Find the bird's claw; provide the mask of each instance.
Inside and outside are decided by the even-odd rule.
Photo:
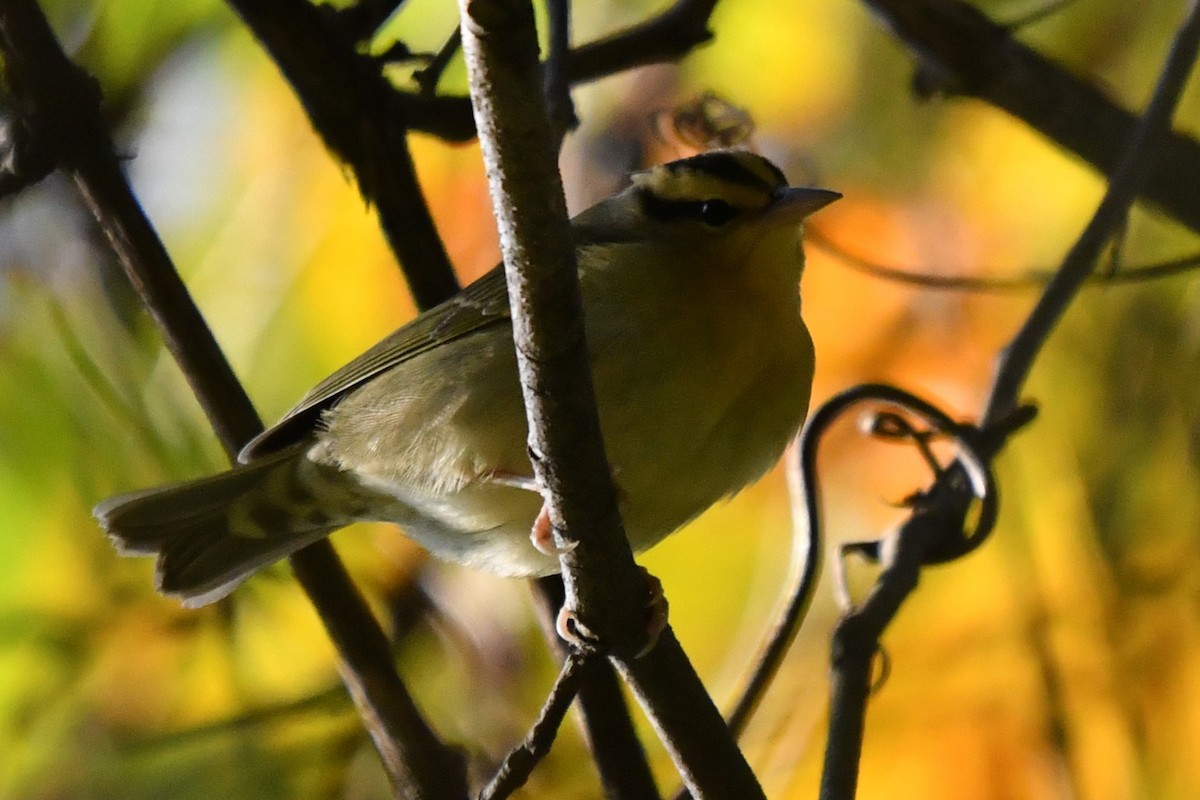
[[[578,546],[578,541],[569,542],[566,546],[560,547],[555,541],[547,507],[543,504],[531,530],[530,539],[535,549],[544,554],[556,558],[571,552]]]
[[[656,645],[661,635],[668,625],[669,607],[661,581],[639,565],[647,591],[646,602],[647,616],[644,632],[646,637],[643,644],[636,652],[633,658],[641,658],[650,652]],[[565,605],[560,611],[556,620],[556,630],[561,638],[573,647],[583,650],[600,650],[603,644],[601,638],[582,622],[574,609]]]

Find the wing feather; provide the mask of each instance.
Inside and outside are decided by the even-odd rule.
[[[296,443],[310,434],[318,422],[322,412],[333,406],[349,392],[374,377],[426,351],[495,324],[509,324],[509,305],[503,267],[496,267],[445,302],[423,313],[326,378],[306,394],[298,404],[277,423],[249,442],[239,455],[239,461],[246,463]]]

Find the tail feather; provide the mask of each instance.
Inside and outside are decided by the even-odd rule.
[[[223,598],[253,572],[325,536],[353,520],[352,516],[318,505],[310,484],[338,475],[334,469],[317,465],[304,457],[304,448],[297,447],[215,476],[116,496],[99,503],[92,512],[123,555],[157,555],[156,583],[162,593],[179,597],[187,607],[201,606]],[[330,492],[325,491],[321,500],[328,504]]]

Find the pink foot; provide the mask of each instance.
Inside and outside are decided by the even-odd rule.
[[[530,538],[535,549],[548,556],[558,557],[571,552],[578,546],[578,541],[572,542],[567,547],[559,547],[554,540],[553,529],[546,505],[543,504],[532,528]]]
[[[661,581],[651,574],[643,567],[639,567],[643,576],[647,592],[646,598],[647,618],[645,631],[646,639],[644,644],[634,656],[640,658],[652,650],[668,624],[669,605],[663,590]],[[581,622],[574,610],[564,606],[559,612],[556,622],[556,629],[560,637],[573,647],[581,649],[596,649],[602,645],[599,639],[586,625]]]

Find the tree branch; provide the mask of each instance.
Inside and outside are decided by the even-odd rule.
[[[645,595],[623,532],[599,426],[585,344],[577,268],[551,133],[541,90],[532,8],[526,0],[460,0],[463,17],[463,44],[508,278],[516,345],[530,424],[530,452],[556,534],[568,536],[561,544],[575,548],[563,562],[568,603],[588,619],[588,627],[613,648],[634,651],[639,644],[645,611],[626,599]],[[601,578],[616,580],[611,592]]]
[[[676,61],[714,37],[707,24],[718,0],[679,0],[659,16],[572,50],[567,54],[565,73],[571,86],[590,82],[640,66]],[[414,129],[429,133],[449,141],[468,141],[476,136],[469,97],[431,96],[423,89],[427,82],[422,82],[422,92],[416,94],[397,90],[387,99]]]
[[[473,102],[504,252],[518,358],[529,419],[532,460],[560,546],[573,545],[561,558],[568,603],[614,653],[616,664],[633,686],[685,779],[698,797],[750,799],[764,795],[669,628],[648,655],[636,660],[628,658],[644,641],[645,608],[637,599],[645,596],[645,588],[623,533],[599,427],[584,341],[578,280],[551,130],[541,90],[532,7],[527,0],[460,0],[462,34]]]
[[[1188,14],[1176,35],[1154,93],[1141,121],[1131,136],[1119,163],[1113,171],[1109,188],[1091,220],[1074,245],[1015,338],[1004,350],[981,424],[986,428],[1016,408],[1020,391],[1037,355],[1065,310],[1092,272],[1105,246],[1127,217],[1132,203],[1142,187],[1150,182],[1154,164],[1160,164],[1174,171],[1177,165],[1164,158],[1159,148],[1171,132],[1171,120],[1200,51],[1200,18],[1196,0],[1191,0]],[[1198,196],[1193,183],[1188,195],[1194,202]]]
[[[1126,148],[1106,194],[1093,217],[1070,251],[1021,331],[1003,353],[979,428],[970,437],[971,454],[964,452],[954,466],[941,472],[933,488],[919,499],[916,510],[895,536],[895,549],[871,593],[862,604],[845,615],[835,631],[832,656],[833,678],[829,733],[820,796],[823,800],[838,800],[854,797],[872,665],[882,633],[917,583],[922,565],[956,557],[972,549],[978,542],[962,541],[962,526],[970,493],[966,492],[969,460],[977,460],[975,471],[987,465],[1021,421],[1017,403],[1022,384],[1051,331],[1092,270],[1105,244],[1123,221],[1146,175],[1157,145],[1169,133],[1171,117],[1200,50],[1200,6],[1193,0],[1179,29],[1146,112]],[[997,511],[993,487],[985,492],[985,510],[992,516]],[[811,510],[815,526],[817,518],[815,504]]]
[[[934,90],[978,98],[1010,113],[1105,174],[1113,176],[1138,125],[1137,115],[1116,105],[1104,92],[1013,38],[1010,29],[997,25],[975,8],[959,0],[863,0],[913,52],[921,66],[921,83]],[[1200,232],[1200,196],[1194,188],[1200,184],[1200,141],[1169,130],[1158,141],[1155,154],[1142,165],[1147,176],[1140,188],[1142,196],[1188,227]]]
[[[229,0],[229,4],[242,18],[280,68],[302,104],[314,128],[329,149],[355,172],[362,197],[376,206],[384,233],[404,272],[417,305],[428,308],[456,292],[459,288],[445,249],[421,193],[407,141],[408,117],[404,105],[389,102],[396,92],[383,76],[377,62],[358,52],[351,34],[338,23],[335,10],[300,0]]]
[[[546,756],[571,705],[588,675],[595,665],[595,656],[576,653],[568,656],[538,718],[523,742],[509,753],[493,778],[480,794],[480,800],[503,800],[524,785],[536,764]]]
[[[597,767],[606,800],[661,800],[644,750],[634,728],[626,700],[611,664],[598,661],[585,677],[579,691],[577,706],[586,739]],[[534,597],[538,619],[552,651],[565,660],[569,654],[566,644],[559,636],[556,629],[556,618],[565,601],[565,593],[561,577],[555,575],[536,580]]]
[[[100,110],[100,91],[94,80],[67,59],[34,0],[0,0],[0,46],[17,113],[50,158],[71,174],[125,270],[154,319],[230,457],[263,428],[254,409],[178,275],[166,249],[140,207],[119,167]],[[424,723],[390,663],[386,638],[346,575],[331,546],[324,541],[294,555],[291,562],[342,656],[342,673],[397,788],[412,797],[441,799],[466,796],[461,757],[444,746]]]
[[[570,82],[574,85],[592,81],[639,66],[677,61],[714,37],[707,24],[719,0],[678,0],[661,14],[643,23],[573,50],[567,61],[567,71]]]

